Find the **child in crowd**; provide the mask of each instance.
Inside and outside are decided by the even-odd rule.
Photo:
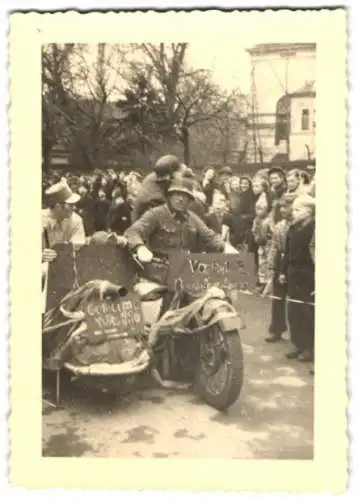
[[[315,199],[308,195],[302,195],[295,199],[292,206],[292,222],[288,230],[284,255],[281,264],[281,272],[279,278],[281,284],[287,283],[288,298],[301,302],[288,301],[288,320],[291,338],[295,349],[286,355],[290,360],[296,358],[302,362],[312,361],[314,356],[314,305],[313,307],[315,284],[315,261],[314,250],[315,222],[314,218],[315,210]]]
[[[281,283],[279,280],[281,263],[285,250],[287,234],[292,214],[292,204],[289,196],[284,195],[278,203],[281,218],[283,219],[274,225],[271,244],[268,254],[268,270],[271,275],[268,283],[263,293],[264,296],[272,294],[276,299],[272,299],[271,312],[271,320],[269,330],[269,335],[266,339],[267,342],[276,342],[280,341],[283,333],[287,331],[286,306],[287,283]]]
[[[205,218],[206,225],[218,234],[222,236],[225,241],[229,241],[230,237],[232,233],[232,218],[228,211],[228,202],[224,194],[217,190],[213,198],[213,202]]]
[[[268,281],[269,276],[267,264],[268,265],[267,258],[271,240],[272,232],[272,221],[269,215],[269,210],[267,202],[264,198],[259,198],[255,206],[255,211],[256,215],[253,222],[252,231],[253,237],[257,247],[258,262],[257,279],[257,283],[258,291],[262,292]]]
[[[269,205],[269,199],[268,195],[269,187],[267,179],[261,176],[256,175],[253,179],[252,182],[252,186],[253,192],[256,198],[256,202],[265,203],[268,207]]]

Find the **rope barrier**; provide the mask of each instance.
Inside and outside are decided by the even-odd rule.
[[[239,289],[235,289],[233,290],[237,292],[245,295],[254,296],[262,298],[266,298],[272,300],[276,300],[283,301],[300,304],[304,304],[308,305],[315,306],[315,302],[303,301],[304,300],[293,299],[289,297],[281,297],[273,295],[264,295],[253,292],[241,290]]]

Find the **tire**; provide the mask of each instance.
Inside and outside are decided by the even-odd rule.
[[[239,397],[243,383],[244,367],[243,353],[239,331],[235,330],[230,332],[223,332],[215,325],[216,331],[221,335],[226,352],[227,372],[222,389],[217,393],[214,394],[206,382],[201,361],[200,359],[196,377],[196,389],[200,396],[211,406],[220,411],[226,410],[235,403]],[[205,336],[201,336],[201,342],[205,342]]]

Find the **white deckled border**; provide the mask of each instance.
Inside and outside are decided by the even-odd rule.
[[[345,245],[347,232],[346,219],[346,15],[344,11],[283,11],[228,13],[216,12],[168,13],[80,14],[72,12],[64,14],[36,14],[14,15],[11,21],[11,60],[10,70],[12,103],[10,113],[12,136],[11,154],[12,166],[11,214],[12,218],[11,327],[11,438],[10,477],[13,484],[28,487],[147,489],[234,490],[317,492],[342,492],[345,488],[347,464],[346,406],[348,402],[345,383],[346,353],[345,347],[346,297]],[[40,100],[40,44],[51,42],[89,42],[192,41],[199,37],[208,37],[208,51],[211,43],[235,43],[233,34],[240,30],[243,39],[255,20],[257,30],[265,30],[278,41],[308,41],[317,43],[317,277],[316,295],[317,309],[317,358],[315,402],[315,457],[313,461],[237,460],[171,460],[71,458],[41,458],[41,428],[40,357],[41,353],[40,228],[41,149],[40,144],[41,111]],[[31,237],[24,240],[24,222]]]

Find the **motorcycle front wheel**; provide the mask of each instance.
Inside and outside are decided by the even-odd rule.
[[[227,409],[235,403],[239,397],[242,388],[244,368],[243,354],[240,336],[238,330],[227,332],[222,330],[215,324],[209,331],[204,334],[200,335],[200,357],[196,375],[196,389],[200,396],[211,406],[220,411]]]

